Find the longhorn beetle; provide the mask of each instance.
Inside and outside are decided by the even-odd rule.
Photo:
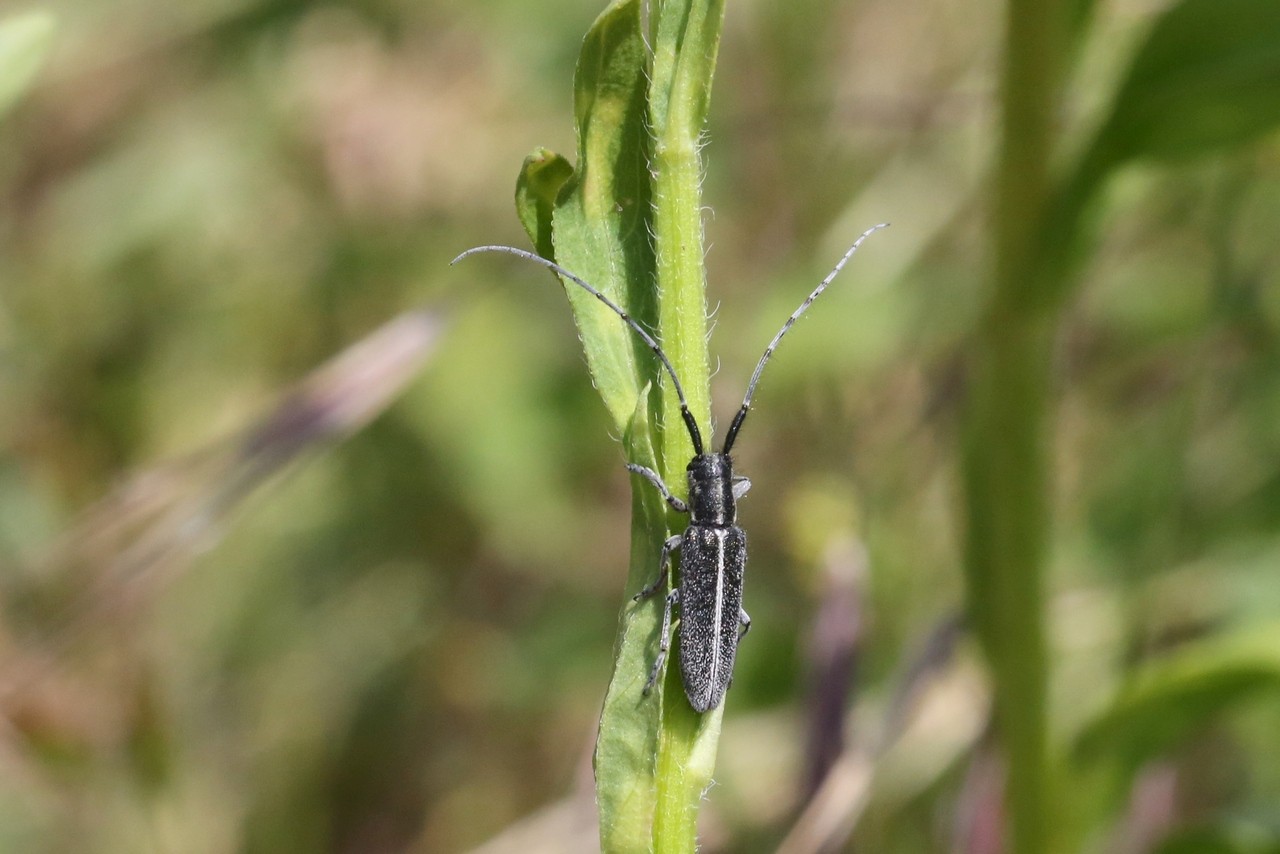
[[[742,404],[731,423],[721,452],[705,451],[702,436],[673,365],[653,336],[601,291],[554,262],[516,247],[496,245],[479,246],[461,253],[451,264],[481,252],[503,252],[540,264],[581,287],[619,316],[651,349],[670,376],[695,453],[687,466],[688,502],[674,495],[655,470],[629,462],[627,469],[652,483],[673,510],[691,515],[686,532],[671,537],[662,544],[657,578],[632,598],[637,601],[652,596],[669,577],[669,561],[674,551],[680,550],[679,579],[666,596],[657,657],[643,691],[647,695],[661,673],[668,652],[672,608],[680,605],[679,650],[685,693],[692,707],[701,714],[719,706],[730,683],[738,644],[752,624],[741,603],[746,556],[746,534],[736,524],[736,502],[751,487],[749,479],[734,475],[730,452],[750,407],[761,373],[784,335],[830,284],[867,237],[888,224],[882,222],[861,234],[832,270],[791,315],[766,348],[751,377]]]

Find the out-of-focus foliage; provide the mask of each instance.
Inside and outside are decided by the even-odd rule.
[[[1274,85],[1280,77],[1280,6],[1255,0],[1183,0],[1160,17],[1135,58],[1117,94],[1110,119],[1100,135],[1098,146],[1118,160],[1134,157],[1187,157],[1250,140],[1280,123],[1280,94]]]
[[[0,763],[0,851],[465,851],[547,807],[524,831],[559,851],[595,835],[586,779],[628,562],[628,482],[611,420],[591,388],[563,296],[542,270],[446,265],[472,244],[524,241],[511,199],[518,164],[536,145],[573,152],[571,73],[582,35],[602,4],[62,0],[43,6],[56,20],[46,61],[0,123],[0,589],[4,598],[5,727]],[[703,834],[705,850],[774,851],[800,809],[815,617],[829,593],[827,528],[865,548],[851,737],[869,736],[930,629],[960,604],[955,410],[964,388],[956,367],[985,289],[982,183],[990,160],[1000,4],[730,2],[713,103],[705,190],[717,416],[727,419],[768,336],[864,226],[887,219],[895,225],[794,333],[773,364],[735,461],[755,484],[740,513],[753,541],[746,604],[755,626],[741,649]],[[1205,159],[1111,173],[1055,360],[1050,712],[1063,754],[1079,732],[1120,734],[1182,697],[1210,714],[1185,716],[1134,769],[1128,749],[1070,765],[1076,807],[1061,819],[1095,851],[1173,835],[1164,850],[1268,850],[1280,788],[1280,702],[1266,691],[1211,695],[1177,683],[1179,661],[1203,662],[1273,624],[1280,607],[1280,293],[1274,231],[1280,219],[1280,144],[1273,134]],[[244,503],[186,572],[103,592],[104,612],[81,624],[63,617],[98,579],[75,535],[95,502],[145,472],[137,507],[222,483],[230,445],[308,371],[401,312],[423,303],[448,309],[452,323],[424,374],[399,403],[350,443],[310,458]],[[998,779],[979,741],[987,696],[971,650],[962,655],[868,784],[854,844],[883,853],[951,850]],[[1088,148],[1160,7],[1079,3],[1084,39],[1062,132]],[[1258,112],[1235,104],[1232,142]],[[1163,131],[1133,114],[1153,152]],[[1256,88],[1260,111],[1279,88]]]
[[[7,111],[20,96],[26,91],[43,62],[53,30],[53,19],[47,14],[36,12],[13,17],[0,24],[0,115]]]
[[[1082,756],[1096,761],[1103,757],[1128,765],[1129,773],[1186,737],[1189,730],[1203,725],[1206,720],[1254,694],[1265,692],[1280,695],[1280,644],[1275,624],[1252,630],[1244,637],[1229,635],[1211,642],[1202,642],[1172,654],[1141,672],[1118,698],[1112,707],[1082,732],[1079,743]]]

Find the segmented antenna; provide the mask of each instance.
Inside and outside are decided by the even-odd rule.
[[[672,364],[655,339],[626,312],[596,288],[556,263],[531,252],[514,247],[501,245],[485,245],[470,249],[462,253],[450,262],[451,266],[466,257],[483,252],[504,252],[540,264],[583,288],[619,316],[632,330],[636,332],[659,359],[670,376],[679,401],[681,414],[689,433],[696,455],[704,454],[702,438],[695,419],[690,410],[683,389]]]
[[[752,375],[741,407],[734,417],[726,437],[722,453],[727,455],[731,448],[750,408],[751,401],[765,364],[769,361],[782,338],[835,278],[866,238],[876,231],[888,226],[888,223],[881,223],[869,228],[858,237],[832,270],[794,312],[790,316],[765,350]]]

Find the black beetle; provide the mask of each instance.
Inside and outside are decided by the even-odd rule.
[[[685,693],[692,707],[701,714],[719,706],[731,681],[738,643],[750,628],[751,620],[741,604],[746,555],[746,535],[736,523],[736,502],[750,488],[750,480],[734,475],[730,451],[747,414],[763,369],[784,335],[827,287],[867,237],[888,224],[883,222],[862,233],[831,271],[790,316],[767,347],[753,372],[742,404],[731,423],[721,452],[706,452],[698,425],[690,410],[674,367],[655,339],[626,312],[596,288],[554,262],[519,248],[495,245],[475,247],[459,255],[452,263],[479,252],[504,252],[539,263],[589,292],[615,313],[643,339],[670,375],[695,452],[687,467],[688,503],[673,494],[655,470],[629,463],[626,468],[651,482],[675,511],[691,514],[687,530],[666,540],[661,548],[659,576],[635,596],[635,601],[649,597],[668,580],[670,554],[680,549],[679,580],[666,596],[658,655],[643,692],[647,694],[660,674],[668,653],[672,608],[680,604],[679,650]]]

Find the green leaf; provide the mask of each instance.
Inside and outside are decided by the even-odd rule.
[[[600,289],[642,323],[654,324],[653,253],[647,232],[650,203],[645,105],[647,56],[641,30],[639,0],[617,0],[596,19],[584,42],[575,77],[575,111],[578,135],[578,161],[574,175],[563,186],[551,219],[556,261]],[[613,314],[582,289],[570,285],[568,291],[594,382],[620,432],[629,425],[640,387],[657,378],[655,362],[642,341]]]
[[[1136,54],[1113,101],[1111,113],[1055,193],[1047,211],[1038,253],[1044,273],[1040,304],[1049,308],[1062,304],[1075,280],[1074,269],[1095,218],[1093,202],[1099,189],[1116,168],[1138,159],[1171,160],[1201,155],[1246,142],[1280,125],[1280,4],[1272,0],[1183,0],[1159,17]]]
[[[5,114],[28,89],[42,65],[54,31],[54,19],[50,14],[43,12],[31,12],[11,17],[0,24],[0,115]]]
[[[1096,145],[1111,163],[1139,157],[1174,158],[1197,155],[1250,140],[1280,124],[1280,4],[1272,0],[1183,0],[1159,17],[1133,61]]]
[[[1101,714],[1084,728],[1076,743],[1076,755],[1087,762],[1106,756],[1126,763],[1129,771],[1172,746],[1213,716],[1262,691],[1280,691],[1280,622],[1252,630],[1189,645],[1144,668],[1129,681]]]
[[[573,173],[573,167],[565,158],[541,146],[526,158],[517,181],[515,199],[518,216],[539,255],[550,260],[555,259],[552,235],[552,221],[555,204],[561,190]]]
[[[602,850],[608,852],[649,851],[656,806],[655,776],[663,685],[660,681],[649,697],[642,693],[656,655],[662,610],[651,602],[638,603],[628,600],[620,615],[613,671],[604,703],[594,757]],[[656,564],[665,528],[666,506],[659,494],[644,480],[632,478],[633,515],[630,571],[627,590],[639,590],[652,581],[658,571]],[[656,466],[649,419],[649,386],[645,387],[636,404],[633,417],[623,439],[629,460],[650,467]]]
[[[1067,4],[1067,10],[1069,17],[1069,24],[1073,44],[1079,46],[1083,41],[1082,37],[1095,17],[1097,4],[1097,0],[1070,0]]]
[[[657,133],[673,141],[692,132],[695,140],[701,134],[706,118],[724,14],[724,0],[668,0],[655,4],[653,12],[654,58],[650,100],[650,119]]]
[[[1247,824],[1239,820],[1227,820],[1215,824],[1197,827],[1179,832],[1165,840],[1155,849],[1155,854],[1277,854],[1280,850],[1280,840],[1263,820]]]

